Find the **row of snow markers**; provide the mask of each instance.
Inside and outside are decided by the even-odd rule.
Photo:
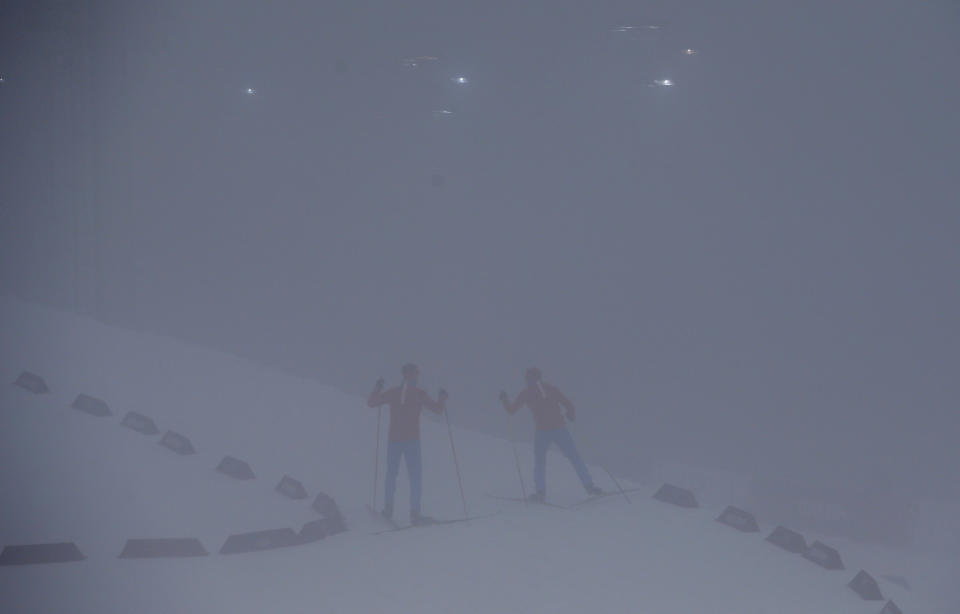
[[[786,551],[800,555],[804,558],[828,570],[843,570],[845,567],[837,550],[819,541],[808,546],[805,539],[801,534],[782,526],[777,526],[765,540]],[[729,505],[715,520],[742,532],[749,533],[759,532],[759,526],[753,514],[745,510]],[[699,505],[692,491],[669,484],[664,484],[654,495],[655,499],[685,508],[698,508]],[[865,601],[880,601],[884,600],[878,584],[870,574],[862,570],[846,585]],[[893,601],[888,601],[880,614],[903,614]]]
[[[319,493],[311,506],[322,517],[303,525],[299,532],[289,528],[273,529],[230,535],[220,549],[219,554],[245,553],[311,543],[346,530],[346,522],[334,499],[324,493]],[[87,559],[74,542],[6,546],[0,554],[0,566],[59,563],[79,561]],[[207,556],[208,552],[198,538],[140,538],[128,540],[118,558],[162,558]],[[113,412],[103,400],[81,393],[71,404],[72,408],[97,417],[113,416]],[[248,463],[231,456],[225,456],[215,470],[233,478],[243,480],[255,479],[254,474]],[[148,436],[158,435],[160,431],[152,419],[142,414],[131,411],[121,421],[122,426]],[[188,437],[168,430],[158,443],[182,456],[196,453]],[[274,489],[280,494],[295,500],[307,499],[309,495],[301,482],[285,474]],[[36,394],[48,393],[49,387],[41,376],[24,371],[13,384]]]
[[[230,535],[220,549],[219,554],[246,553],[312,543],[346,530],[346,525],[334,503],[332,514],[328,507],[333,500],[321,493],[313,507],[328,510],[321,518],[304,524],[299,532],[286,528],[264,530]],[[63,543],[16,545],[6,546],[0,554],[0,566],[61,563],[79,561],[87,559],[73,541]],[[208,552],[198,538],[148,538],[148,539],[128,539],[118,558],[130,559],[145,558],[178,558],[206,556]]]
[[[312,506],[323,517],[304,525],[299,534],[288,528],[230,535],[220,550],[221,554],[248,552],[305,544],[345,530],[346,524],[334,500],[324,493],[319,493]],[[825,569],[836,570],[845,569],[837,550],[817,541],[808,547],[803,535],[779,525],[765,540],[789,552],[798,554]],[[0,565],[14,565],[76,561],[86,558],[73,543],[7,546],[0,555]],[[199,541],[193,538],[130,539],[119,557],[134,558],[201,556],[208,554]],[[729,505],[715,520],[742,532],[759,532],[759,527],[752,513]],[[655,499],[685,508],[699,508],[698,502],[691,490],[664,483],[654,495]],[[862,570],[847,585],[864,600],[883,600],[878,584],[870,574]],[[252,479],[254,475],[248,464],[227,455],[216,469],[238,479]],[[160,432],[151,419],[135,412],[129,412],[120,424],[143,434],[154,435]],[[73,403],[74,408],[96,416],[113,415],[104,401],[80,394]],[[36,395],[50,391],[43,377],[24,371],[14,383]],[[160,444],[182,454],[194,454],[193,446],[185,436],[169,431],[161,438]],[[308,496],[300,482],[285,475],[276,488],[278,492],[294,499],[302,499]],[[889,600],[879,614],[903,614],[898,606]]]
[[[309,544],[346,530],[346,525],[334,499],[323,493],[319,493],[312,507],[321,514],[321,518],[304,524],[299,532],[289,528],[280,528],[233,534],[228,537],[219,551],[220,554],[246,553]],[[198,539],[193,538],[175,539],[129,539],[119,558],[158,558],[204,556],[208,554]]]
[[[321,518],[304,524],[299,532],[289,528],[280,528],[233,534],[228,537],[220,549],[218,554],[229,554],[246,553],[309,544],[346,530],[346,525],[334,499],[323,493],[319,493],[312,507],[321,514]],[[205,556],[209,553],[196,538],[175,539],[129,539],[119,558],[159,558]]]
[[[256,477],[248,463],[235,457],[226,455],[217,466],[215,470],[225,475],[240,480],[250,480]],[[160,432],[154,421],[149,417],[131,410],[125,415],[120,424],[125,427],[148,436],[154,436]],[[79,394],[72,404],[73,408],[98,417],[111,416],[113,412],[103,400],[84,394]],[[179,433],[168,430],[158,443],[162,446],[180,455],[191,455],[197,453],[190,439]],[[302,499],[308,496],[300,482],[285,475],[275,490],[294,499]]]
[[[346,524],[338,506],[332,498],[324,493],[318,493],[311,507],[320,514],[321,518],[304,524],[298,533],[289,528],[274,529],[230,535],[220,550],[220,554],[246,553],[302,545],[315,542],[347,530]]]

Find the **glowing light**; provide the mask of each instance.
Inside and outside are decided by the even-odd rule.
[[[421,55],[402,59],[401,63],[406,66],[415,66],[422,62],[427,62],[436,61],[439,59],[437,56],[433,56]]]
[[[697,51],[691,48],[686,48],[683,53],[686,55],[690,56],[698,54],[697,53]]]
[[[436,110],[432,112],[434,115],[439,116],[451,116],[454,114],[452,111],[445,109],[439,109],[441,110]]]
[[[660,79],[658,80],[654,80],[652,86],[669,87],[674,85],[673,81],[669,79]]]
[[[248,87],[245,91],[246,94],[251,96],[256,94],[256,90],[254,88],[250,88]]]
[[[458,76],[453,79],[455,83],[462,85],[469,83],[468,79],[466,77],[462,76]]]
[[[625,33],[630,32],[634,30],[659,30],[663,27],[659,25],[643,25],[639,26],[627,25],[622,26],[618,26],[611,29],[612,32],[616,32]]]
[[[404,67],[413,69],[414,68],[419,68],[423,64],[439,60],[438,56],[423,55],[411,57],[401,59],[401,63]]]

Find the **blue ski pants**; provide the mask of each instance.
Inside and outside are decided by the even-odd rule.
[[[405,457],[411,492],[410,497],[411,512],[419,514],[421,510],[422,476],[421,447],[419,438],[405,441],[389,441],[387,451],[387,468],[385,480],[385,507],[392,511],[401,458]]]
[[[536,430],[534,445],[535,459],[534,474],[535,486],[538,493],[546,493],[546,456],[550,445],[555,443],[571,463],[584,487],[588,489],[593,486],[593,480],[586,466],[578,452],[569,431],[565,426],[557,429],[547,430]]]

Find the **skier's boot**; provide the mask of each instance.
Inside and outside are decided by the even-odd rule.
[[[545,493],[541,492],[537,492],[532,494],[528,497],[528,501],[534,503],[545,503]]]
[[[589,496],[600,496],[604,494],[604,491],[598,487],[594,485],[589,485],[591,486],[586,487],[586,491]]]
[[[413,526],[423,526],[433,524],[436,522],[434,518],[424,515],[419,512],[415,511],[411,511],[410,519]]]

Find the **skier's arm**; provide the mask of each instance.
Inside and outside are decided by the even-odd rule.
[[[511,402],[506,392],[501,392],[500,396],[500,400],[504,408],[508,414],[515,414],[523,405],[523,392],[519,393],[515,401]]]
[[[566,416],[569,421],[575,421],[576,415],[575,408],[569,399],[561,392],[558,389],[554,388],[554,392],[556,393],[558,402],[566,411]]]
[[[424,398],[423,403],[424,407],[438,414],[442,414],[445,409],[445,403],[448,396],[446,390],[440,388],[438,395],[438,400],[433,400],[428,393],[424,392]]]
[[[371,408],[379,407],[387,402],[387,394],[383,391],[384,381],[381,377],[376,383],[375,386],[368,399],[368,406]]]

